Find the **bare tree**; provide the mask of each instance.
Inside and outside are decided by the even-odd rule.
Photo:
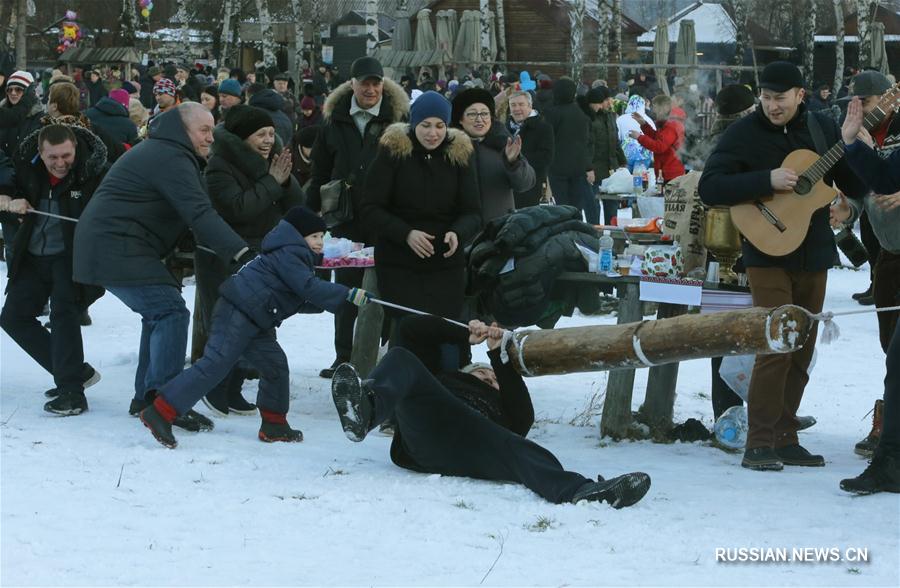
[[[571,37],[571,58],[572,62],[571,77],[577,82],[581,79],[584,59],[583,36],[583,25],[586,12],[586,0],[578,0],[569,6],[569,14]]]
[[[874,21],[874,17],[879,3],[878,0],[856,0],[857,21],[858,29],[858,65],[861,69],[866,66],[872,65],[872,43],[871,26]]]
[[[835,35],[835,72],[833,84],[833,93],[836,98],[843,85],[843,74],[845,62],[844,57],[844,44],[845,30],[844,19],[843,0],[832,0],[833,4],[836,24]]]
[[[804,4],[803,23],[803,32],[802,36],[803,44],[803,65],[804,75],[810,88],[811,88],[814,81],[814,39],[816,31],[816,16],[817,12],[816,7],[817,3],[816,0],[806,0]]]
[[[137,17],[134,0],[121,0],[121,10],[119,20],[120,25],[119,32],[120,41],[122,45],[132,47],[136,45]]]
[[[598,28],[597,32],[598,46],[598,63],[607,63],[609,58],[609,47],[610,43],[609,36],[611,16],[611,10],[609,5],[605,0],[598,2]],[[608,70],[605,66],[601,66],[598,71],[598,78],[607,80]]]
[[[490,71],[489,64],[491,60],[490,47],[490,21],[489,17],[490,9],[490,5],[489,0],[480,0],[480,19],[481,31],[480,36],[482,69]]]
[[[497,35],[498,57],[498,61],[505,61],[507,57],[506,46],[505,10],[503,4],[504,0],[496,0],[496,15]]]
[[[27,59],[27,42],[26,29],[28,18],[28,4],[27,0],[18,0],[16,14],[15,42],[16,58],[16,68],[22,70],[26,69]]]
[[[613,33],[613,41],[611,51],[612,61],[618,63],[622,63],[622,35],[621,35],[623,23],[622,16],[622,9],[621,0],[612,0],[611,10]],[[619,68],[620,78],[623,70]]]
[[[374,52],[378,41],[378,0],[366,0],[365,9],[366,43],[366,54],[371,56]]]
[[[297,80],[298,86],[302,82],[303,64],[303,54],[305,42],[304,35],[304,25],[303,0],[291,0],[292,16],[293,18],[295,37],[294,41],[295,45],[295,65],[297,72]]]
[[[733,59],[734,65],[741,66],[744,64],[744,57],[748,39],[748,18],[746,0],[731,0],[731,5],[733,10],[735,26],[735,51]]]
[[[310,66],[314,71],[316,67],[317,57],[316,51],[321,46],[320,29],[322,21],[322,9],[321,0],[311,0],[311,14],[312,36],[311,40],[312,44],[310,52]]]
[[[176,0],[177,6],[177,10],[175,18],[180,24],[181,33],[179,43],[180,46],[178,52],[182,57],[183,61],[188,60],[191,54],[189,23],[189,18],[187,12],[187,4],[188,0]]]
[[[255,0],[257,10],[259,19],[260,31],[262,41],[263,61],[267,68],[276,65],[277,61],[275,51],[276,51],[272,19],[268,4],[268,0]]]

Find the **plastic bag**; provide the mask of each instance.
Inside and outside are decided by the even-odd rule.
[[[748,402],[750,385],[752,372],[756,357],[755,355],[734,355],[723,357],[719,370],[719,374],[725,383],[739,396],[746,402]],[[806,373],[810,375],[816,363],[817,353],[815,349]]]
[[[619,168],[611,175],[601,181],[600,191],[610,194],[631,193],[633,189],[632,175],[628,172],[627,168]]]

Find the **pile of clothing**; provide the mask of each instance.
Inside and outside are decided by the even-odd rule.
[[[557,287],[556,278],[564,271],[584,272],[588,270],[587,264],[576,244],[595,251],[599,251],[599,236],[592,226],[582,221],[580,211],[570,206],[535,206],[521,209],[490,221],[476,238],[469,251],[469,295],[477,296],[480,315],[492,317],[507,328],[537,325],[543,328],[551,328],[562,315],[570,316],[576,307],[588,314],[596,311],[600,301],[598,286],[588,285]]]

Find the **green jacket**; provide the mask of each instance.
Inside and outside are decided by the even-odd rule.
[[[609,112],[597,111],[591,118],[590,129],[593,145],[593,155],[592,166],[597,182],[610,176],[610,171],[626,165],[626,159],[618,139],[617,133],[616,118],[614,114]]]

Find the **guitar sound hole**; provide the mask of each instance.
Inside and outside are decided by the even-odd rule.
[[[794,190],[795,193],[802,195],[808,194],[811,191],[813,184],[809,179],[804,176],[800,176]]]

